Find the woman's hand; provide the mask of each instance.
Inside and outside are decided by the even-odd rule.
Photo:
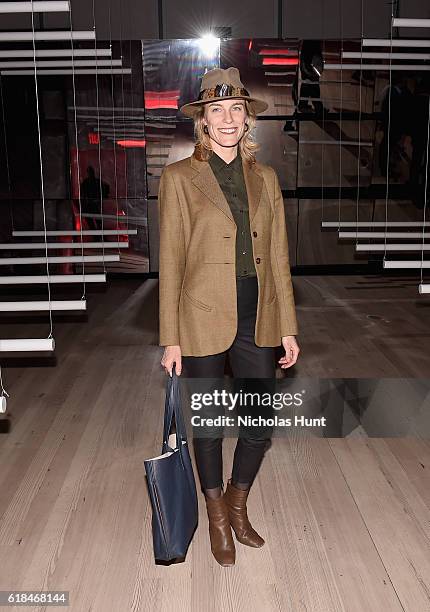
[[[181,355],[181,349],[179,345],[174,345],[170,346],[166,346],[164,352],[163,356],[161,360],[161,365],[170,376],[172,376],[173,364],[174,362],[176,365],[175,370],[177,375],[179,376],[182,370]]]
[[[294,335],[282,337],[282,344],[285,350],[285,356],[281,357],[278,362],[281,366],[282,370],[283,369],[290,367],[296,363],[300,350]]]

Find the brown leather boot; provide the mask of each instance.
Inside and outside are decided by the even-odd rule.
[[[234,531],[238,541],[245,545],[258,548],[262,546],[265,542],[253,528],[250,523],[247,514],[246,503],[250,488],[242,490],[232,485],[230,479],[227,484],[225,496],[225,500],[228,510],[230,523]]]
[[[212,499],[205,496],[207,510],[209,522],[209,531],[211,546],[211,550],[217,562],[221,565],[226,567],[235,565],[235,546],[232,534],[228,512],[223,493],[219,498]]]

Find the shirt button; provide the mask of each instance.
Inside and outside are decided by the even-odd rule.
[[[256,259],[256,263],[259,264],[261,260],[258,256]]]
[[[246,252],[242,252],[242,254],[246,254]]]
[[[257,232],[255,231],[253,231],[253,236],[256,237],[257,237]]]
[[[246,233],[243,231],[240,233],[243,235]]]

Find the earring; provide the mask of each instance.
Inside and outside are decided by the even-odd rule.
[[[204,125],[203,130],[204,133],[207,134],[209,133],[207,125]]]

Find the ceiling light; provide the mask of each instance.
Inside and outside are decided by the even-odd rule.
[[[211,58],[215,56],[219,53],[220,39],[210,33],[208,33],[201,37],[198,41],[199,46],[201,50],[207,58]]]

